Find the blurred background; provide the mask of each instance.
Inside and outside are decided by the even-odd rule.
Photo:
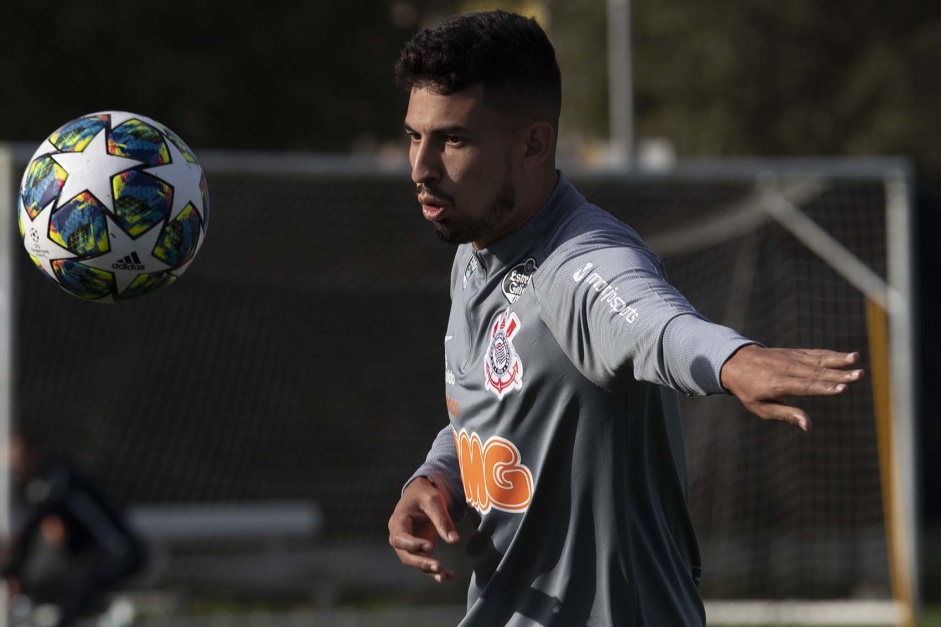
[[[660,222],[693,220],[746,198],[762,159],[894,158],[912,175],[916,320],[916,467],[922,600],[941,605],[941,425],[935,423],[941,404],[931,391],[941,374],[936,316],[941,253],[930,238],[941,228],[941,4],[928,0],[791,0],[787,2],[632,0],[623,72],[630,72],[630,165],[617,144],[609,104],[608,17],[612,4],[603,0],[472,2],[419,0],[233,4],[102,0],[71,3],[38,0],[4,6],[0,44],[0,140],[16,143],[21,166],[49,132],[81,115],[105,109],[135,111],[164,123],[186,140],[207,167],[213,211],[207,241],[194,265],[176,286],[122,307],[97,306],[69,298],[41,277],[23,253],[16,258],[17,370],[14,374],[15,420],[44,432],[51,447],[71,458],[115,500],[139,515],[155,543],[151,571],[136,585],[138,613],[177,616],[251,615],[261,625],[268,615],[308,620],[305,611],[326,611],[316,624],[416,624],[424,610],[430,625],[456,622],[467,578],[450,587],[435,586],[400,566],[385,542],[385,521],[404,482],[447,417],[440,406],[440,361],[436,352],[446,320],[451,248],[434,240],[413,203],[402,122],[408,98],[393,85],[391,67],[401,47],[417,30],[455,12],[498,7],[537,16],[555,44],[563,75],[562,168],[583,175],[590,198],[610,210],[624,204],[622,217],[647,237],[661,233]],[[873,432],[854,426],[831,432],[834,449],[792,442],[793,434],[770,439],[831,460],[843,441],[857,440],[842,468],[861,497],[827,533],[858,538],[842,549],[858,557],[843,560],[849,568],[886,571],[884,541],[869,535],[880,514],[878,469],[855,462],[875,449]],[[716,596],[867,597],[867,586],[885,589],[888,574],[836,591],[824,574],[810,586],[747,590],[756,573],[744,568],[712,590]],[[841,190],[807,209],[820,220],[866,212],[876,190],[843,182]],[[666,178],[684,163],[725,172],[717,177],[675,180],[666,200],[662,180],[618,177],[619,168]],[[774,335],[773,310],[743,322],[763,340],[816,341],[814,333]],[[236,531],[222,539],[212,533],[213,516],[271,532]],[[701,496],[692,503],[707,544],[717,526]],[[692,302],[720,320],[724,300],[708,288]],[[836,282],[807,260],[793,263],[825,292]],[[743,458],[777,458],[761,432]],[[838,307],[793,303],[794,311],[852,316]],[[345,607],[386,610],[380,621],[341,615]],[[835,333],[836,349],[857,349],[866,336]],[[711,398],[702,412],[714,417],[736,411]],[[884,252],[877,243],[861,245],[878,271]],[[720,456],[730,444],[717,442],[691,455]],[[771,514],[762,498],[745,496],[742,506]],[[790,280],[768,260],[768,282]],[[693,290],[702,276],[670,275]],[[761,241],[773,260],[777,235]],[[878,554],[871,562],[857,556],[862,546]],[[743,431],[764,429],[736,416]],[[802,508],[830,488],[815,488]],[[880,239],[878,222],[866,237]]]

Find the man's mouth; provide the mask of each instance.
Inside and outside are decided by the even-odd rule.
[[[432,221],[436,221],[440,219],[446,210],[444,202],[433,197],[429,196],[419,196],[418,199],[422,207],[422,213],[426,220]]]

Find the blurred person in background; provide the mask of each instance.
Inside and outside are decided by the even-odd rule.
[[[35,434],[21,429],[10,439],[8,453],[20,511],[15,511],[20,519],[0,570],[13,600],[12,606],[21,605],[34,606],[51,605],[58,609],[56,627],[72,626],[82,617],[102,609],[106,593],[117,584],[140,571],[146,561],[144,544],[129,527],[121,513],[90,480],[80,474],[64,459],[52,454]]]

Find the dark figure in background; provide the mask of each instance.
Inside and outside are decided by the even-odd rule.
[[[68,463],[50,454],[35,436],[20,432],[12,437],[9,445],[10,467],[24,511],[0,573],[7,582],[11,597],[22,594],[35,604],[53,604],[59,608],[57,627],[73,626],[79,618],[99,608],[104,596],[114,585],[139,571],[146,560],[143,543],[130,529],[119,512],[89,480],[77,473]]]

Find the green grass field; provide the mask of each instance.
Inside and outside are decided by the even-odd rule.
[[[941,606],[932,606],[924,608],[922,617],[918,624],[918,627],[941,627]]]
[[[463,612],[461,606],[431,606],[427,607],[395,606],[343,608],[327,611],[314,610],[309,608],[268,608],[250,607],[237,604],[198,604],[192,609],[192,614],[186,613],[186,624],[200,627],[217,623],[238,627],[281,625],[315,625],[319,627],[343,627],[362,624],[379,625],[386,627],[439,627],[457,624]],[[941,604],[924,608],[918,627],[941,627]],[[134,624],[139,627],[166,627],[166,617],[146,617]],[[765,624],[750,627],[769,627]]]

